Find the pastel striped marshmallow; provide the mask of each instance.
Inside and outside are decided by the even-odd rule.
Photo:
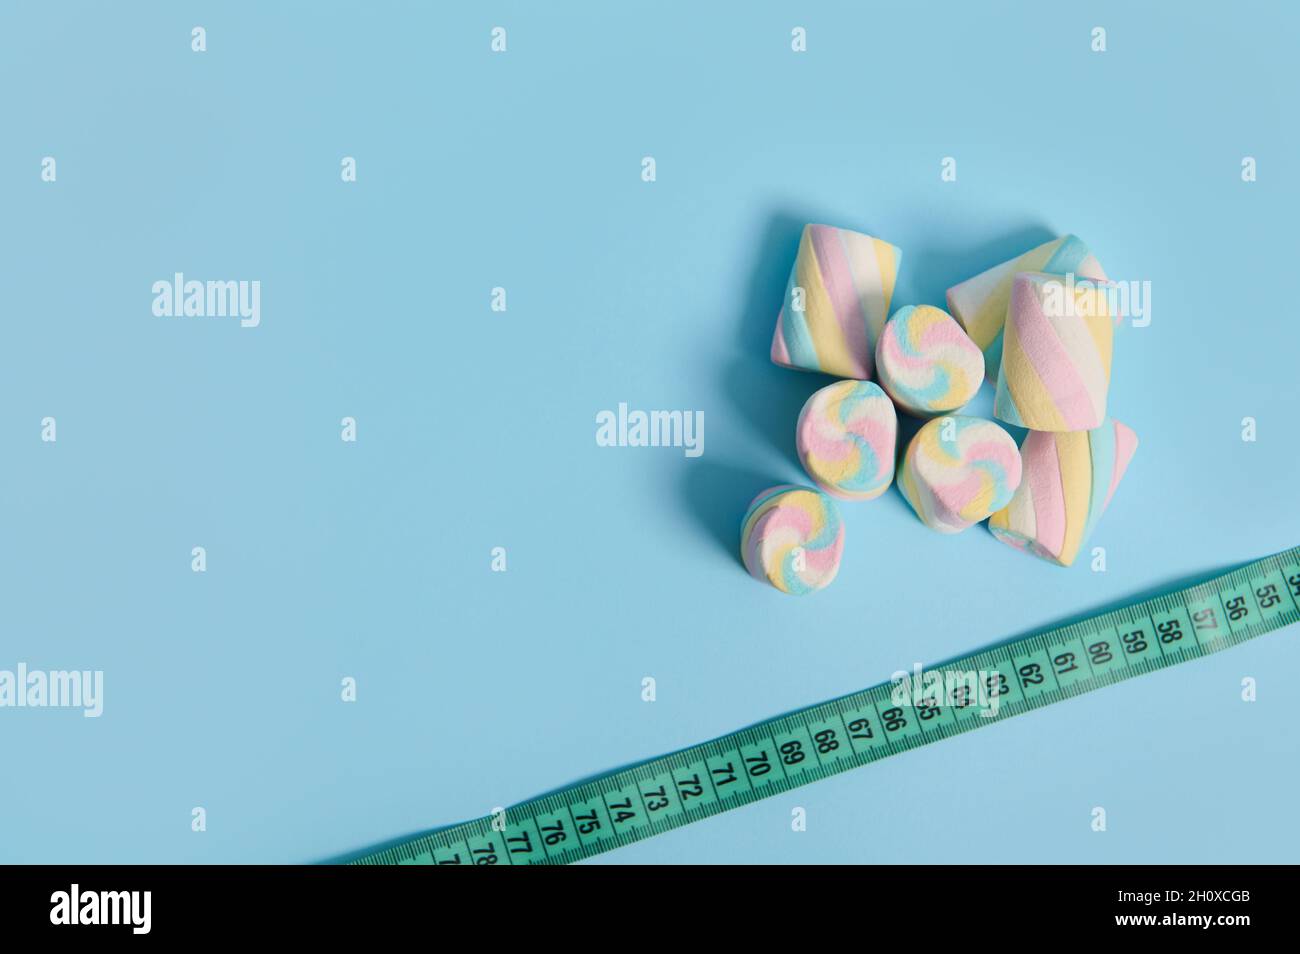
[[[817,490],[793,485],[778,485],[763,491],[752,501],[742,523],[741,555],[745,567],[752,576],[788,594],[803,595],[830,585],[838,571],[843,547],[844,529],[834,500]]]
[[[1067,433],[1029,432],[1021,448],[1025,478],[1008,506],[994,514],[988,526],[996,538],[1013,547],[1065,567],[1072,564],[1110,502],[1137,448],[1138,439],[1132,430],[1118,421],[1108,420],[1098,429]]]
[[[771,346],[771,359],[780,366],[829,374],[838,377],[865,380],[872,376],[875,344],[889,313],[901,251],[888,243],[857,232],[824,225],[805,225]]]
[[[1063,275],[1069,274],[1103,281],[1107,280],[1105,273],[1085,242],[1075,235],[1065,235],[1037,247],[1012,260],[996,266],[948,289],[946,297],[948,309],[984,354],[986,375],[991,382],[996,383],[1001,363],[1003,331],[1014,275],[1021,272],[1040,272]]]
[[[823,491],[840,498],[862,500],[878,497],[888,488],[894,477],[897,431],[897,416],[893,405],[882,389],[872,382],[845,380],[823,387],[810,397],[801,412],[796,427],[796,444],[798,456],[809,476]]]
[[[899,484],[902,493],[924,524],[940,533],[958,533],[1007,506],[1021,481],[1021,456],[1013,438],[997,423],[974,417],[954,415],[931,420],[922,426],[908,446],[900,469]]]
[[[1105,284],[1040,273],[1021,273],[1014,277],[1005,330],[1001,371],[998,378],[993,414],[1002,421],[1028,429],[1057,432],[1095,429],[1105,421],[1114,332]]]
[[[927,417],[954,411],[968,403],[978,391],[984,376],[984,358],[980,350],[950,315],[942,309],[928,305],[902,307],[887,322],[877,343],[876,370],[879,381],[899,408],[916,416]]]

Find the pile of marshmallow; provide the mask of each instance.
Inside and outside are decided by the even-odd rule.
[[[901,493],[925,525],[941,533],[957,533],[987,519],[996,539],[1061,566],[1070,566],[1109,503],[1138,444],[1133,430],[1106,416],[1115,320],[1105,274],[1085,243],[1072,234],[1053,240],[948,289],[945,309],[911,304],[889,315],[901,251],[868,235],[823,225],[805,226],[770,351],[777,365],[843,378],[815,392],[804,405],[795,428],[798,458],[817,488],[778,484],[754,498],[742,522],[742,562],[753,576],[788,594],[805,594],[826,586],[837,576],[845,532],[834,498],[868,501],[885,493],[897,474]],[[974,397],[986,376],[996,389],[993,416],[1029,432],[1020,446],[998,422],[956,413]],[[897,410],[925,420],[896,464],[898,432]]]

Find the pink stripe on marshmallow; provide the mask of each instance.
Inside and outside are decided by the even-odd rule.
[[[1125,425],[1117,421],[1112,421],[1115,432],[1115,456],[1111,479],[1106,498],[1102,511],[1108,506],[1136,450],[1138,442],[1135,432]]]
[[[1013,301],[1010,314],[1015,322],[1016,339],[1070,430],[1084,430],[1096,425],[1096,411],[1090,394],[1071,357],[1062,344],[1051,322],[1043,312],[1030,283],[1017,281],[1013,288]]]
[[[1029,487],[1033,501],[1037,531],[1037,541],[1051,553],[1060,553],[1063,546],[1066,526],[1064,491],[1056,443],[1050,433],[1031,432],[1020,449],[1029,478]]]
[[[814,225],[809,228],[810,237],[824,284],[843,334],[847,349],[864,378],[869,377],[872,369],[863,365],[861,356],[870,355],[867,343],[866,329],[858,294],[842,243],[836,229],[826,226]]]

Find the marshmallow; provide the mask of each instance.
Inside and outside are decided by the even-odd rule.
[[[959,532],[1007,506],[1021,481],[1021,457],[1013,438],[995,422],[967,416],[949,416],[931,420],[921,427],[907,448],[900,470],[899,488],[924,524],[944,534]]]
[[[988,526],[996,538],[1013,547],[1065,567],[1072,564],[1114,494],[1139,443],[1134,431],[1117,421],[1109,420],[1095,430],[1066,433],[1030,432],[1021,448],[1025,477],[1008,506],[993,515]]]
[[[846,499],[866,500],[879,496],[888,488],[894,477],[897,430],[897,418],[893,405],[882,389],[872,382],[845,380],[827,386],[814,393],[804,405],[796,426],[796,445],[799,458],[808,474],[821,489],[834,496]]]
[[[946,298],[949,310],[984,354],[986,374],[991,382],[996,383],[1001,363],[1003,328],[1010,296],[1013,277],[1016,273],[1033,271],[1062,275],[1071,273],[1079,277],[1106,281],[1106,275],[1086,244],[1075,235],[1066,235],[1035,248],[1010,261],[989,269],[970,279],[948,289]]]
[[[788,594],[803,595],[825,587],[833,580],[838,570],[843,547],[844,529],[835,502],[825,494],[809,488],[790,485],[777,485],[762,492],[751,502],[742,524],[741,550],[743,563],[752,576]]]
[[[830,374],[838,377],[865,380],[872,376],[875,344],[888,315],[901,251],[888,243],[857,232],[821,225],[805,225],[772,342],[771,359],[780,366]]]
[[[895,313],[885,326],[877,344],[876,371],[881,384],[899,408],[916,416],[927,417],[956,410],[970,401],[978,391],[984,376],[984,358],[980,350],[948,313],[933,305],[905,306]]]
[[[1002,421],[1028,429],[1054,432],[1088,430],[1099,427],[1105,419],[1114,332],[1105,286],[1085,279],[1080,281],[1039,273],[1022,273],[1015,276],[1006,321],[1001,371],[998,378],[993,414]]]

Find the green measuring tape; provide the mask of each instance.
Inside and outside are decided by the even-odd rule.
[[[355,864],[529,865],[570,863],[628,844],[898,753],[1052,704],[1101,687],[1220,651],[1300,620],[1300,546],[1200,584],[998,646],[897,681],[794,712],[702,744],[579,784],[484,818],[424,835],[356,859]]]

